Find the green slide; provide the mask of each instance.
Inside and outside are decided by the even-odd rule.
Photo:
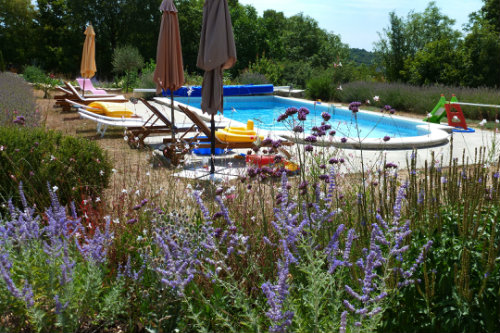
[[[451,103],[458,102],[458,101],[455,95],[453,93],[452,97],[449,102],[446,101],[444,96],[442,93],[441,96],[438,102],[431,112],[430,113],[430,117],[425,118],[424,121],[438,124],[440,123],[442,118],[446,117],[446,113],[445,106],[446,103]]]

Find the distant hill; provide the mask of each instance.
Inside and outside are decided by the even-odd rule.
[[[367,51],[364,49],[355,48],[351,48],[350,51],[350,59],[348,60],[351,60],[358,64],[363,64],[370,65],[374,63],[375,59],[375,54],[372,52]]]

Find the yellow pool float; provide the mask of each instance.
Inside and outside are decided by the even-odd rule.
[[[87,106],[94,109],[92,112],[110,117],[123,117],[128,118],[133,115],[133,111],[132,111],[126,107],[125,103],[107,102],[92,102]]]
[[[262,141],[265,137],[258,135],[254,129],[254,124],[252,120],[247,120],[247,127],[228,127],[216,131],[215,135],[220,141],[225,142],[255,142],[259,137]]]

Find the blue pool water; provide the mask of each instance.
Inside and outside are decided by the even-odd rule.
[[[310,112],[304,125],[306,132],[310,132],[313,126],[320,126],[323,120],[321,116],[321,112],[329,112],[332,117],[328,122],[337,133],[336,137],[369,138],[381,138],[385,136],[396,137],[409,137],[429,134],[426,130],[417,128],[417,122],[391,117],[387,115],[383,116],[375,113],[359,112],[357,116],[357,127],[355,117],[350,110],[332,107],[322,104],[315,104],[274,96],[229,96],[224,98],[224,117],[244,123],[249,119],[253,120],[257,128],[269,130],[290,130],[294,127],[289,118],[283,122],[276,122],[277,117],[285,112],[287,108],[293,106],[297,108],[304,107],[308,108]],[[176,97],[174,100],[200,109],[201,97]],[[297,122],[296,114],[293,118]]]

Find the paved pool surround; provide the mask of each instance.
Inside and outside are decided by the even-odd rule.
[[[452,128],[448,126],[429,123],[405,117],[370,111],[361,110],[356,114],[357,118],[360,122],[377,124],[377,126],[384,126],[388,127],[392,126],[398,129],[416,131],[416,135],[410,136],[392,137],[387,142],[382,138],[369,138],[347,137],[342,141],[343,137],[340,133],[332,137],[328,135],[318,140],[318,144],[327,145],[331,145],[336,147],[356,149],[375,149],[379,150],[394,149],[407,149],[431,147],[442,145],[448,143]],[[267,135],[280,136],[292,140],[299,139],[299,142],[308,135],[303,133],[297,137],[293,131],[257,129],[263,135]],[[314,102],[301,99],[272,96],[280,102],[280,103],[297,107],[304,106],[310,109],[315,107]],[[352,111],[332,104],[325,103],[321,103],[321,107],[325,109],[334,109],[337,114],[345,116],[350,116]],[[243,126],[247,125],[219,114],[216,116],[217,120],[228,122],[235,126]],[[200,109],[190,105],[189,108],[200,115],[204,120],[209,120],[209,116],[203,113]],[[154,98],[159,102],[165,105],[170,105],[170,99],[166,98]],[[177,110],[179,105],[186,105],[178,101],[174,101],[174,106]]]

